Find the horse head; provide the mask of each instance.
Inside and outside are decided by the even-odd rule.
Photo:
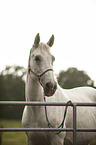
[[[54,35],[52,35],[52,36],[47,43],[48,44],[40,43],[40,38],[39,33],[38,33],[35,38],[33,46],[30,52],[29,63],[29,72],[31,76],[32,79],[38,79],[38,80],[40,84],[43,88],[44,90],[44,94],[47,96],[52,96],[55,92],[57,88],[57,84],[55,78],[54,79],[53,67],[53,63],[55,59],[53,55],[50,52],[50,46],[51,48],[54,42]]]

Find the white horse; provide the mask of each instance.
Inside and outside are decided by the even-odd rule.
[[[51,102],[66,102],[70,100],[73,102],[96,102],[96,90],[90,87],[83,87],[66,90],[65,89],[61,89],[57,83],[53,73],[53,66],[54,58],[50,52],[50,47],[53,45],[54,41],[54,36],[51,37],[47,44],[41,43],[40,42],[40,38],[39,34],[37,34],[35,39],[34,44],[30,52],[29,60],[28,64],[28,68],[26,84],[26,101],[39,101],[43,102],[44,100],[44,93],[46,97],[46,101]],[[27,132],[27,144],[30,145],[73,145],[73,133],[71,132],[61,132],[57,135],[56,132]],[[45,107],[43,106],[25,106],[24,113],[23,111],[22,123],[24,128],[48,128],[48,122],[46,118]],[[91,108],[87,107],[78,107],[77,112],[77,127],[80,128],[96,128],[96,108],[94,107]],[[56,128],[61,124],[63,119],[64,109],[65,107],[61,106],[49,107],[47,105],[47,115],[50,122],[53,127]],[[77,145],[86,145],[96,137],[96,133],[79,133],[78,131],[77,136]],[[73,126],[73,114],[72,107],[68,107],[68,112],[66,116],[65,122],[63,127],[66,128],[72,128]]]

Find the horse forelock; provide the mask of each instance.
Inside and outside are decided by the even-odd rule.
[[[50,47],[46,44],[42,42],[40,43],[39,44],[37,48],[36,49],[33,45],[31,52],[34,52],[36,50],[41,50],[41,52],[44,52],[45,51],[49,53],[50,54],[51,54],[50,51]]]
[[[50,49],[50,47],[46,44],[42,42],[40,43],[39,44],[37,48],[35,48],[34,44],[30,51],[28,65],[30,62],[31,54],[35,52],[35,51],[39,51],[40,49],[41,53],[45,52],[49,54],[50,55],[52,55]]]

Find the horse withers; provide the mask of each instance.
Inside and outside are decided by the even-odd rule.
[[[52,46],[54,42],[54,35],[52,35],[52,36],[46,44],[42,43],[40,43],[40,37],[38,33],[35,38],[33,46],[30,52],[28,64],[27,74],[26,85],[26,89],[25,93],[26,97],[26,101],[33,101],[44,102],[44,96],[46,96],[45,98],[47,102],[67,102],[70,100],[74,102],[96,102],[96,90],[90,87],[83,87],[71,89],[68,90],[60,88],[58,84],[54,75],[53,68],[53,63],[55,59],[53,55],[51,54],[50,49]],[[62,124],[63,117],[64,115],[64,111],[65,107],[61,106],[48,107],[40,106],[25,106],[22,119],[22,123],[24,128],[45,128],[52,127],[56,128]],[[40,132],[26,132],[27,136],[27,145],[73,145],[73,133],[71,132]],[[78,108],[77,111],[77,127],[80,128],[96,128],[96,108],[82,107],[84,108]],[[88,145],[88,143],[96,137],[96,133],[79,133],[78,131],[77,136],[77,145]],[[68,110],[65,120],[63,123],[62,127],[67,128],[72,128],[73,126],[73,121],[72,117],[73,117],[72,107],[69,107]],[[49,122],[52,125],[48,126]]]

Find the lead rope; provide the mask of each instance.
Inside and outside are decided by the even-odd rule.
[[[69,100],[66,104],[65,110],[64,113],[62,122],[59,126],[58,128],[63,128],[64,126],[64,122],[66,117],[67,111],[69,105],[73,106],[73,104],[71,100]],[[48,123],[48,127],[50,128],[54,128],[51,124],[48,118],[47,112],[47,108],[45,104],[45,111],[46,119]],[[44,102],[46,102],[46,99],[44,95]],[[59,133],[55,133],[57,134],[61,133],[61,131],[57,132]]]

